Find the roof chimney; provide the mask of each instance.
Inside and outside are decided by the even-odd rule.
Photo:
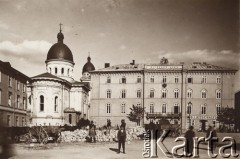
[[[134,65],[135,65],[135,60],[132,60],[132,63],[129,64]]]
[[[105,68],[110,67],[110,63],[105,63],[104,69]]]

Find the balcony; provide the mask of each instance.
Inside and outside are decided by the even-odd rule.
[[[180,119],[181,117],[181,113],[173,113],[167,112],[169,113],[163,113],[159,112],[151,113],[147,112],[146,114],[146,118],[149,119],[149,118],[160,119],[164,118],[167,119]]]

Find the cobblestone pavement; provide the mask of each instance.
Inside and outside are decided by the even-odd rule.
[[[12,157],[12,159],[128,159],[126,158],[133,159],[139,159],[144,157],[142,156],[143,150],[144,140],[137,140],[127,144],[126,142],[126,154],[121,153],[119,154],[116,153],[117,149],[117,143],[70,143],[52,144],[48,144],[45,146],[40,146],[39,144],[35,144],[33,147],[29,147],[29,145],[23,144],[16,144],[15,146],[16,156]],[[200,144],[199,157],[205,159],[210,158],[207,153],[207,145]],[[170,152],[173,146],[181,144],[181,142],[178,143],[174,142],[174,138],[167,138],[164,142],[165,145]],[[170,158],[164,155],[159,148],[157,150],[158,154],[158,158],[165,159]],[[238,149],[236,153],[240,153]],[[218,154],[217,158],[221,158]],[[216,148],[216,153],[219,147]]]

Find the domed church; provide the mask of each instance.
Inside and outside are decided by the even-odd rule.
[[[56,43],[49,49],[45,63],[46,63],[46,72],[36,76],[32,77],[28,85],[28,100],[30,124],[33,125],[38,125],[55,126],[68,124],[69,125],[76,125],[81,118],[87,119],[89,116],[89,94],[90,88],[88,80],[82,81],[75,81],[73,78],[74,72],[73,72],[75,63],[74,62],[72,53],[68,46],[63,42],[64,38],[60,24],[60,31],[57,35],[58,42]],[[82,68],[86,76],[89,80],[88,71],[95,69],[92,63],[89,65],[90,59],[92,58],[88,57],[88,63]]]
[[[90,56],[88,56],[87,61],[87,62],[83,67],[82,72],[82,76],[80,80],[82,81],[89,82],[91,81],[91,77],[89,72],[92,71],[96,70],[95,69],[94,65],[91,63],[91,59]]]

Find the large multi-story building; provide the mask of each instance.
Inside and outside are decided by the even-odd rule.
[[[30,78],[17,70],[11,66],[9,62],[4,62],[0,61],[0,118],[1,122],[0,123],[4,125],[5,126],[25,126],[27,121],[27,111],[26,113],[27,105],[27,96],[26,89],[27,81],[30,81]]]
[[[98,125],[106,124],[106,120],[110,119],[113,124],[120,124],[121,119],[124,119],[130,127],[136,124],[129,121],[127,115],[130,111],[131,105],[141,106],[145,109],[145,113],[143,121],[146,124],[153,120],[160,123],[166,119],[172,124],[180,124],[184,130],[190,125],[194,125],[195,129],[205,129],[209,124],[219,126],[216,120],[218,111],[219,112],[222,107],[234,107],[234,81],[236,70],[217,66],[205,63],[201,63],[197,62],[189,64],[182,63],[178,64],[169,64],[167,59],[163,58],[160,63],[152,64],[136,64],[135,61],[129,64],[109,66],[109,64],[105,64],[105,68],[90,72],[91,74],[91,86],[92,84],[90,115],[93,120],[97,122]]]

